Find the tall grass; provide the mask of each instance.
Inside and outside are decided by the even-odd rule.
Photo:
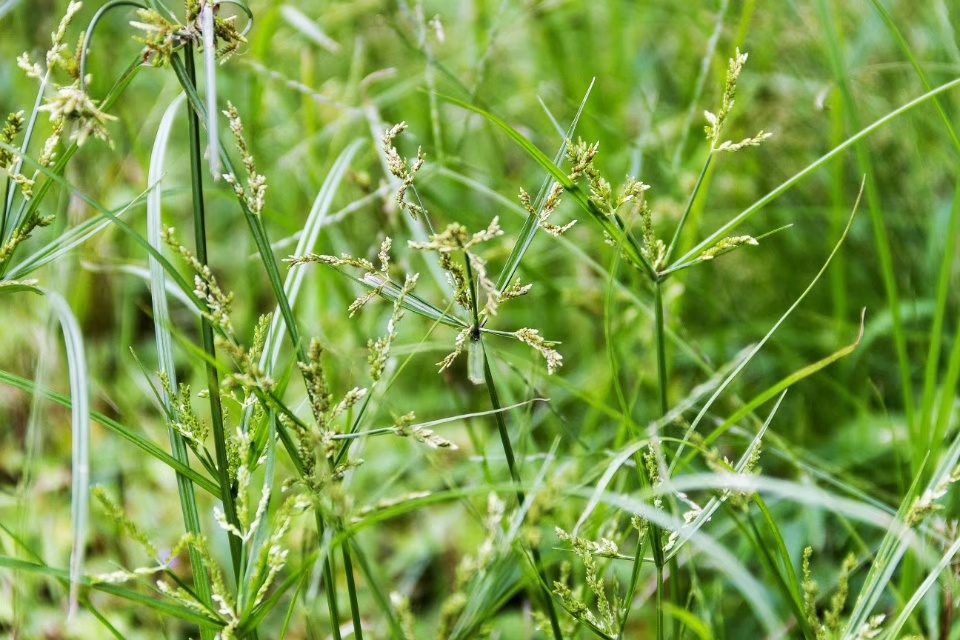
[[[956,406],[960,363],[955,261],[958,220],[956,101],[960,57],[948,26],[955,9],[940,0],[910,12],[873,0],[766,7],[750,2],[660,3],[356,2],[286,5],[121,0],[89,8],[70,2],[63,17],[0,2],[3,38],[0,109],[11,114],[1,136],[0,286],[1,478],[9,488],[0,519],[0,581],[9,597],[0,624],[15,637],[389,638],[753,638],[960,638],[956,617],[958,529],[953,487],[960,477]]]

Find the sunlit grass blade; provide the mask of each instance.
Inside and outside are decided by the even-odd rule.
[[[214,182],[219,181],[221,173],[219,147],[217,85],[216,87],[217,70],[213,4],[205,1],[201,4],[200,17],[200,27],[202,39],[205,81],[206,104],[207,108],[206,119],[207,139],[208,143],[207,152],[209,167]]]

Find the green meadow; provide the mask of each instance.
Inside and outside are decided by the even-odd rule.
[[[17,639],[635,639],[960,639],[960,259],[960,6],[951,1],[541,0],[118,1],[0,0],[0,635]]]

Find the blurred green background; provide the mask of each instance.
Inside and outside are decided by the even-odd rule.
[[[724,137],[739,140],[764,129],[775,135],[762,146],[716,157],[678,248],[683,251],[860,129],[926,91],[888,25],[870,1],[486,1],[250,2],[255,21],[245,47],[216,71],[220,101],[236,104],[259,169],[269,180],[265,218],[278,257],[287,257],[330,165],[353,139],[363,144],[334,200],[344,215],[325,228],[316,252],[374,258],[383,236],[395,237],[395,259],[404,270],[426,272],[422,258],[406,249],[407,226],[394,204],[376,152],[383,129],[402,120],[410,124],[397,146],[411,157],[421,145],[427,162],[415,185],[437,228],[457,220],[474,232],[498,215],[506,234],[485,248],[491,274],[500,271],[524,218],[516,197],[521,187],[534,193],[544,178],[542,170],[490,123],[434,96],[452,95],[501,116],[551,157],[563,141],[552,119],[565,130],[593,82],[575,135],[600,144],[597,166],[616,185],[632,174],[648,184],[657,232],[669,240],[708,152],[702,111],[718,107],[728,60],[737,46],[750,54]],[[951,292],[944,331],[931,335],[941,260],[958,252],[947,226],[956,201],[958,154],[930,102],[889,123],[818,171],[755,214],[738,232],[756,236],[792,224],[759,243],[678,274],[666,287],[670,350],[669,399],[678,402],[746,347],[758,341],[812,280],[838,239],[866,174],[868,188],[849,236],[824,278],[708,416],[717,421],[776,381],[854,341],[865,307],[865,337],[853,354],[792,388],[772,425],[764,472],[796,480],[818,470],[894,507],[916,472],[903,390],[919,406],[931,339],[941,341],[941,375],[957,337],[958,297]],[[550,379],[536,356],[511,342],[492,342],[507,404],[536,395],[551,398],[550,409],[532,409],[514,425],[521,454],[543,454],[559,438],[559,484],[589,483],[610,448],[619,447],[615,380],[623,387],[640,425],[658,417],[650,286],[604,244],[596,226],[568,199],[556,213],[557,221],[582,218],[562,242],[539,234],[519,273],[535,286],[528,297],[504,307],[494,328],[535,327],[559,345],[565,366]],[[96,409],[165,442],[163,421],[130,348],[150,371],[156,367],[148,286],[125,268],[147,264],[142,249],[112,227],[39,276],[43,285],[64,292],[83,328]],[[69,415],[47,404],[36,408],[40,431],[27,429],[32,397],[0,386],[0,519],[20,518],[50,565],[65,566],[68,550]],[[169,69],[142,69],[113,110],[112,145],[90,140],[68,167],[66,179],[106,206],[119,207],[147,189],[146,172],[159,118],[180,89]],[[457,562],[482,534],[460,522],[461,506],[449,505],[415,512],[359,537],[382,565],[389,587],[412,593],[416,610],[434,616]],[[443,456],[396,439],[371,439],[351,488],[358,507],[410,491],[469,485],[483,474],[476,453],[503,458],[489,422],[460,421],[442,431],[462,448]],[[454,332],[408,314],[394,351],[404,371],[378,400],[368,428],[413,410],[425,420],[490,408],[486,394],[466,381],[466,359],[439,376],[434,364],[452,349]],[[313,265],[297,312],[304,334],[324,341],[332,385],[342,391],[365,380],[367,339],[383,333],[389,308],[382,303],[349,320],[345,308],[361,291],[333,271]],[[211,264],[225,288],[234,291],[234,324],[243,336],[275,304],[229,187],[206,179]],[[171,472],[143,460],[106,432],[95,432],[93,481],[121,490],[134,517],[158,540],[174,540],[178,516]],[[37,90],[14,63],[21,51],[39,59],[64,8],[62,1],[8,1],[0,4],[0,114],[31,107]],[[960,74],[959,7],[946,0],[883,3],[933,87]],[[42,353],[47,383],[65,392],[66,374],[42,304],[16,304],[7,296],[0,304],[0,368],[32,379]],[[92,95],[102,95],[139,50],[130,10],[111,11],[95,32],[89,60]],[[777,512],[793,544],[812,544],[827,557],[841,557],[852,532],[834,518],[785,506]],[[189,240],[189,173],[185,128],[174,132],[167,162],[165,219]],[[22,251],[92,214],[82,203],[61,193],[43,206],[59,219]],[[103,523],[90,555],[93,565],[122,561],[125,547]],[[892,308],[871,207],[885,234],[898,305]],[[16,512],[13,497],[29,471],[36,500],[32,513]],[[183,375],[201,389],[203,371],[195,357],[181,349]],[[198,340],[194,317],[176,306],[173,313],[182,338]],[[575,521],[582,504],[551,505],[557,522]],[[948,119],[958,123],[955,89],[939,96]],[[507,637],[526,637],[530,621],[502,623]],[[80,11],[71,33],[75,35],[98,7],[91,1]],[[142,233],[144,207],[139,204],[123,215]],[[738,456],[746,441],[728,436],[720,448]],[[57,597],[34,594],[36,607],[56,607]],[[441,296],[425,276],[417,294]],[[957,395],[934,381],[931,393]],[[532,475],[540,465],[533,456],[524,467]]]

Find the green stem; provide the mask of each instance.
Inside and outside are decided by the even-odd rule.
[[[700,173],[688,200],[687,204],[675,231],[670,243],[667,248],[663,260],[663,264],[669,264],[673,253],[679,241],[680,236],[691,211],[696,198],[700,190],[715,152],[711,149],[708,153],[703,165]]]
[[[216,368],[210,361],[216,359],[212,324],[204,315],[201,319],[201,334],[202,348],[209,357],[205,365],[207,376],[212,426],[217,464],[220,493],[226,521],[240,530],[240,524],[237,517],[232,486],[229,475],[229,462],[219,387],[219,376]],[[205,228],[205,214],[203,198],[202,167],[202,155],[200,145],[200,128],[199,119],[195,110],[189,108],[188,115],[194,224],[197,260],[205,266],[208,262]],[[242,552],[242,544],[238,537],[229,535],[229,541],[234,574],[239,580]],[[192,87],[196,87],[196,77],[192,45],[187,45],[183,51],[187,78]]]
[[[660,408],[660,418],[668,414],[668,384],[665,348],[665,326],[662,293],[662,281],[657,281],[654,286],[655,298],[655,324],[659,404]]]
[[[519,507],[522,508],[526,501],[509,436],[487,356],[481,339],[485,382],[495,413],[495,417],[509,471],[515,486]],[[540,584],[546,610],[555,640],[562,640],[563,636],[546,577],[539,551],[535,546],[531,546],[531,552],[536,570],[540,578]]]
[[[362,627],[359,610],[352,564],[348,543],[344,542],[341,546],[344,564],[344,570],[348,587],[348,591],[351,605],[351,612],[354,630],[354,637],[358,640],[362,640]]]
[[[522,509],[527,500],[520,479],[520,473],[517,469],[517,461],[513,454],[513,447],[510,443],[510,435],[507,431],[507,424],[500,406],[500,399],[493,381],[493,374],[490,370],[490,363],[480,335],[480,314],[477,299],[477,287],[473,277],[473,269],[470,265],[470,256],[465,250],[463,256],[467,271],[467,282],[470,289],[470,304],[472,308],[474,333],[469,339],[480,341],[480,348],[483,355],[483,375],[494,411],[497,422],[497,429],[500,433],[500,441],[503,446],[503,453],[507,460],[507,466],[517,492],[517,506]],[[539,582],[554,639],[563,640],[563,633],[560,629],[560,621],[557,617],[557,611],[553,604],[553,597],[550,592],[539,549],[531,545],[530,552],[533,557],[533,563],[540,578]]]
[[[331,637],[335,640],[341,640],[340,627],[341,626],[337,601],[336,586],[332,562],[330,554],[326,553],[324,556],[323,576],[326,587],[327,602],[331,625]],[[325,528],[323,520],[316,506],[314,508],[315,514],[316,526],[318,534],[318,545],[321,549],[324,544],[324,538]]]
[[[298,362],[307,363],[306,352],[289,301],[284,293],[278,267],[270,245],[262,219],[251,211],[243,199],[239,197],[238,201],[243,211],[275,296]],[[195,82],[190,82],[191,76],[178,57],[172,58],[172,65],[179,78],[188,98],[193,116],[197,114],[205,114],[205,108],[197,93]],[[333,571],[328,553],[324,563],[324,574],[328,587],[328,604],[332,621],[338,621],[339,617],[336,606],[335,587]],[[299,458],[294,444],[288,433],[280,428],[279,433],[285,447],[296,462]],[[232,161],[221,144],[221,159],[226,173],[237,175]],[[317,519],[318,536],[322,539],[324,528],[322,519],[318,514]],[[339,624],[335,624],[334,640],[339,640]],[[302,460],[296,464],[302,470]],[[351,601],[355,600],[354,593]]]
[[[657,636],[658,640],[663,640],[664,636],[664,618],[663,595],[663,564],[658,564],[656,568],[657,578],[656,601],[657,616],[656,623]]]

